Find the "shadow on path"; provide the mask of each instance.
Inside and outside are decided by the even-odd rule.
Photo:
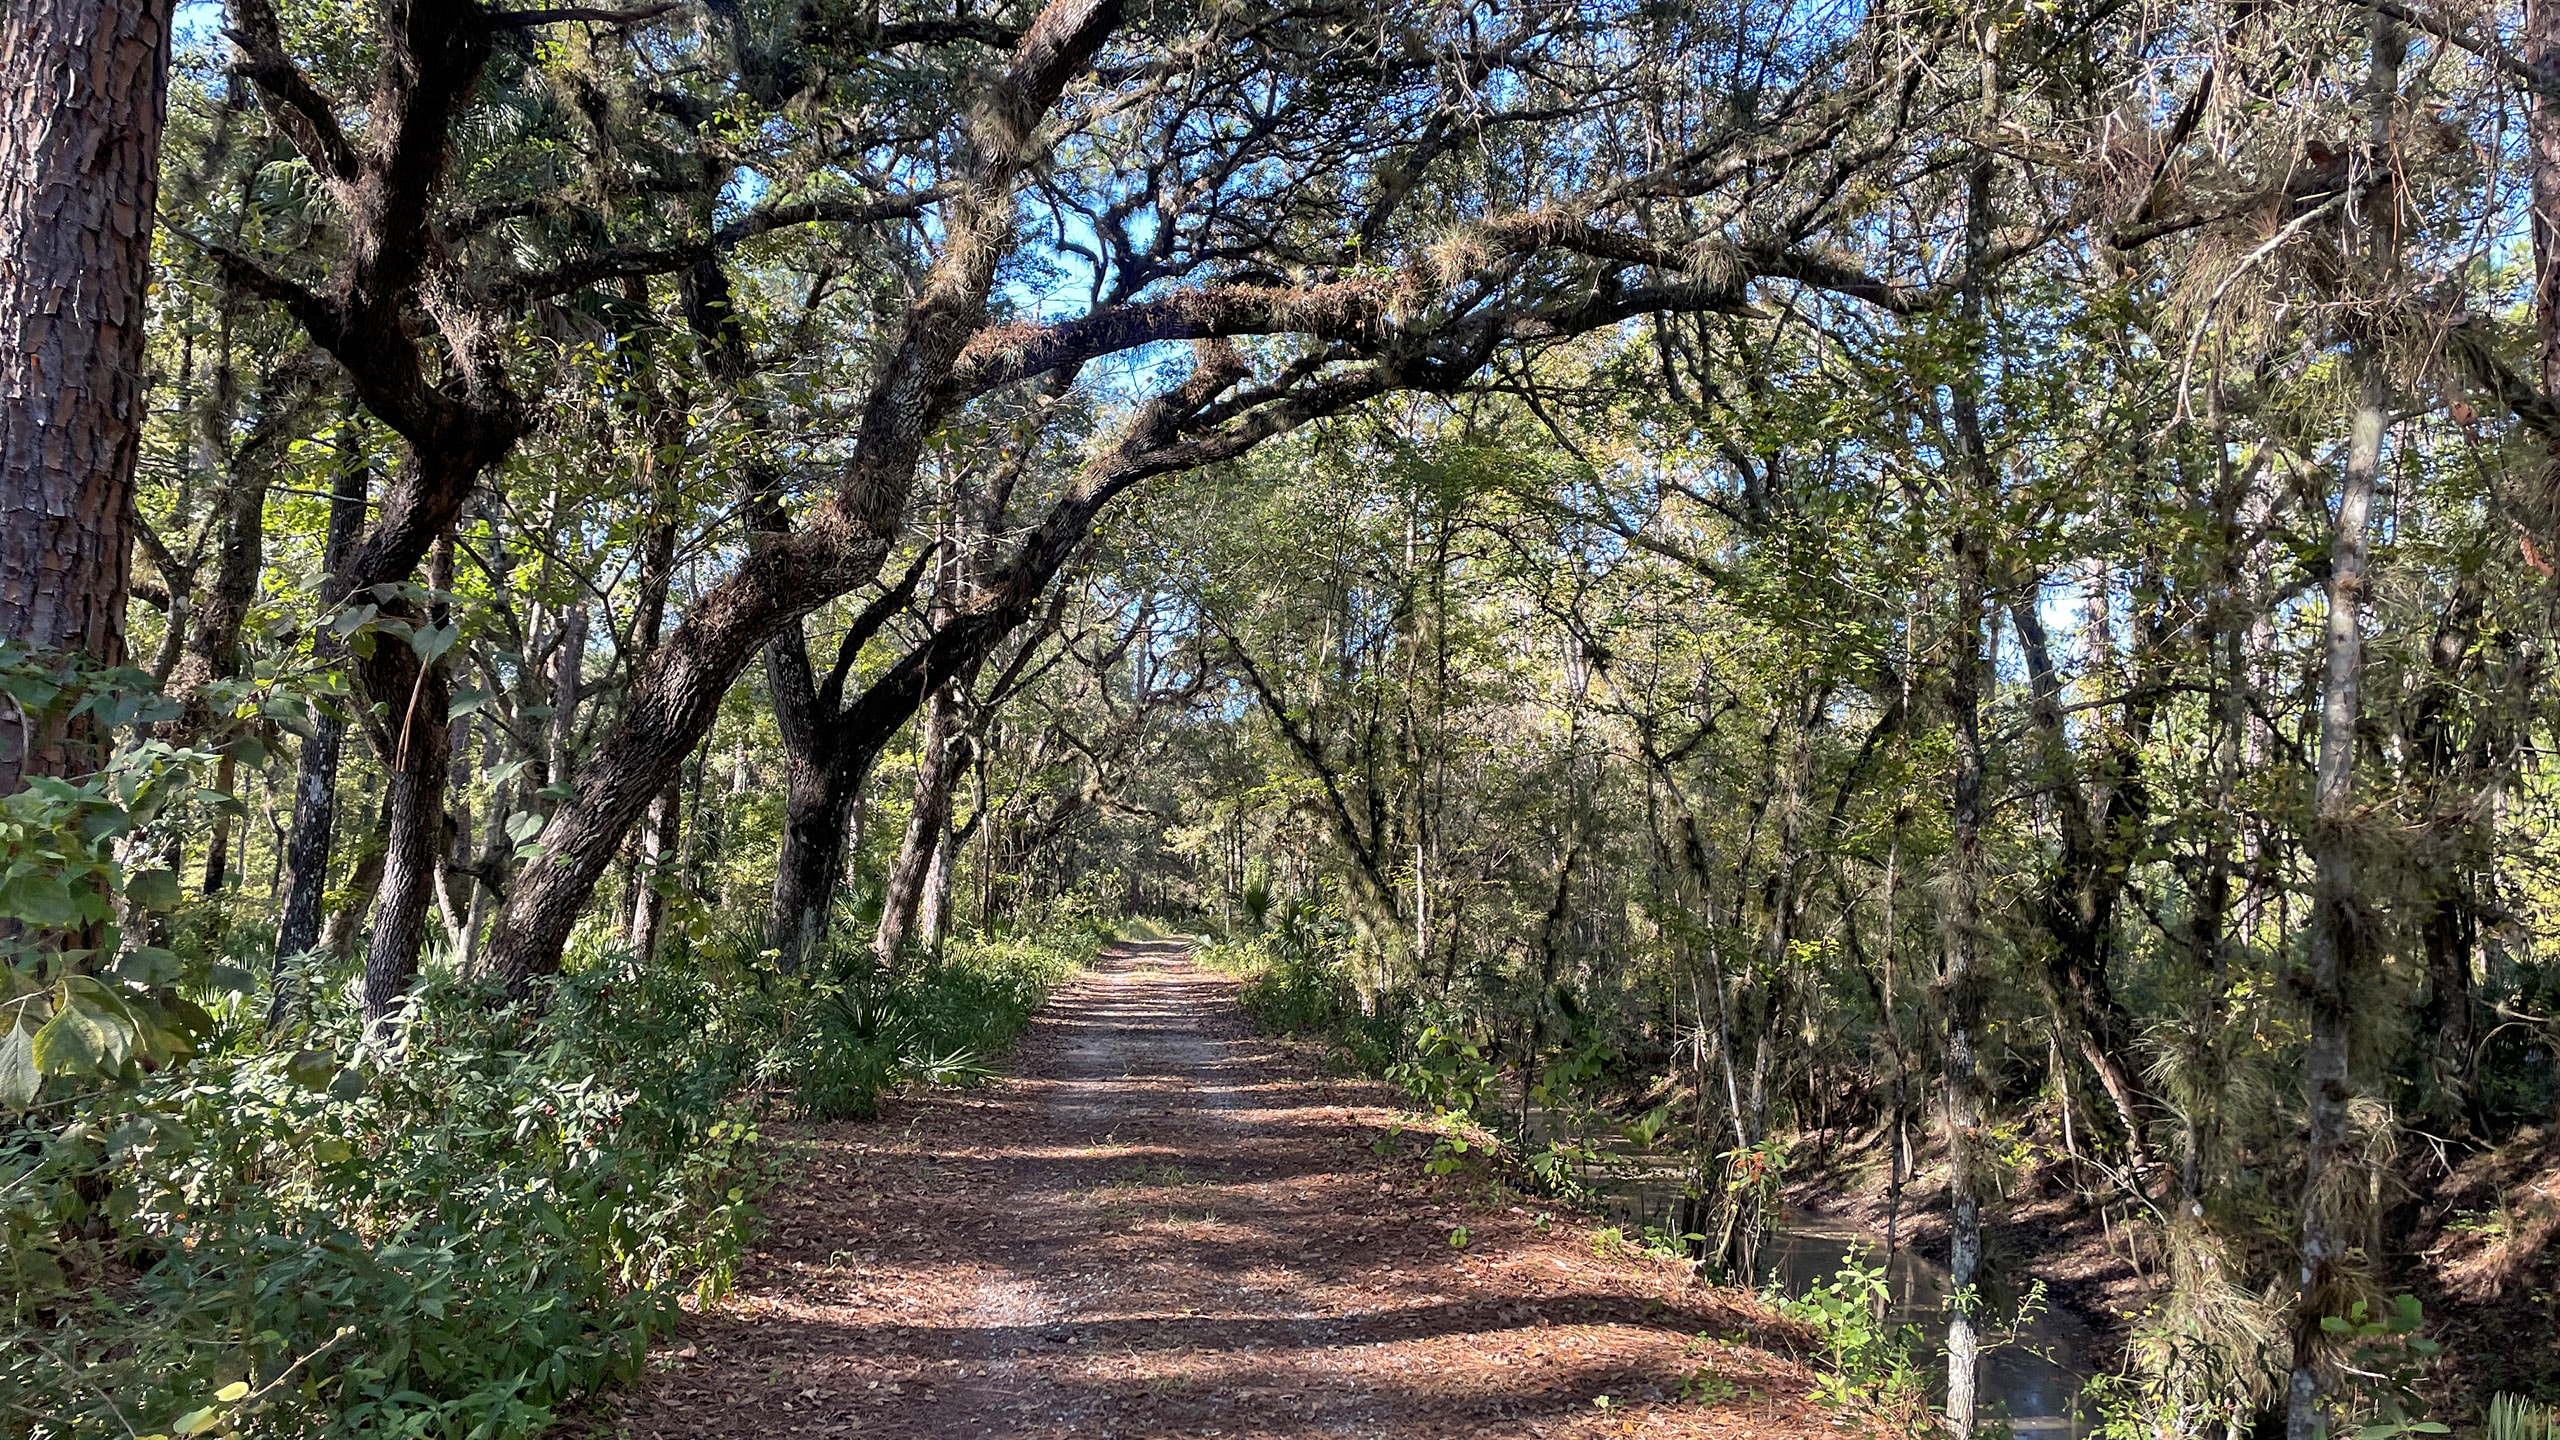
[[[1195,967],[1179,942],[1119,945],[1051,1002],[1017,1049],[1010,1079],[978,1093],[925,1095],[891,1104],[879,1121],[790,1131],[767,1234],[731,1299],[659,1351],[646,1378],[595,1416],[600,1431],[642,1437],[1345,1437],[1618,1435],[1793,1437],[1873,1432],[1807,1404],[1805,1372],[1771,1347],[1791,1337],[1743,1297],[1691,1286],[1682,1267],[1605,1252],[1581,1220],[1470,1180],[1426,1181],[1392,1094],[1379,1086],[1322,1079],[1287,1045],[1250,1036],[1232,1004],[1233,982]]]

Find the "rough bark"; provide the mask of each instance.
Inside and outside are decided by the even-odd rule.
[[[333,845],[337,781],[345,730],[345,719],[329,707],[314,707],[311,733],[300,746],[287,862],[291,873],[279,922],[271,988],[269,1024],[280,1022],[293,1002],[286,962],[311,950],[319,939],[322,906]],[[324,558],[327,570],[320,596],[324,613],[345,597],[340,575],[364,522],[369,476],[359,436],[351,424],[341,434],[343,450],[332,489]],[[324,657],[336,653],[335,643],[324,638],[314,643]]]
[[[873,944],[875,957],[885,969],[899,966],[928,885],[930,867],[941,850],[959,770],[965,758],[965,747],[959,743],[961,701],[957,689],[968,682],[964,676],[934,690],[920,735],[913,803],[899,850],[887,878],[882,914]]]
[[[170,0],[21,0],[0,13],[0,635],[48,659],[122,664],[134,513],[133,487],[142,428],[146,300],[170,49]],[[93,760],[77,737],[29,732],[22,716],[0,730],[0,795],[17,790],[25,774],[78,774]]]
[[[702,598],[635,681],[623,719],[602,742],[574,797],[556,813],[500,918],[489,961],[517,993],[556,970],[569,931],[622,838],[716,718],[720,698],[756,652],[788,623],[872,580],[898,532],[924,442],[960,400],[949,382],[964,347],[983,324],[996,266],[1013,249],[1015,182],[1032,160],[1036,125],[1121,21],[1118,0],[1054,0],[1039,15],[972,116],[968,177],[943,212],[944,245],[867,400],[851,459],[832,494],[794,535],[767,537],[731,575]]]
[[[385,1034],[395,1007],[417,977],[429,910],[433,904],[447,836],[444,801],[449,762],[450,673],[441,655],[422,659],[415,648],[387,635],[378,637],[374,655],[360,667],[368,700],[380,707],[387,740],[385,755],[387,835],[376,916],[370,935],[364,979],[364,1010],[377,1035]],[[450,541],[440,550],[434,589],[449,585]],[[440,625],[441,615],[410,612],[400,618]],[[386,607],[386,614],[408,607]]]
[[[877,756],[912,711],[872,707],[873,722],[858,729],[844,724],[842,693],[857,657],[885,624],[910,604],[933,552],[921,553],[900,582],[865,606],[840,640],[834,665],[823,684],[816,679],[808,658],[805,635],[796,622],[766,647],[768,686],[785,751],[786,812],[767,932],[784,973],[795,971],[813,947],[823,942],[842,873],[849,825]]]

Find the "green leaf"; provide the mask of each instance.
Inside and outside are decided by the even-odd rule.
[[[478,712],[493,703],[495,698],[492,693],[475,688],[466,688],[456,693],[448,705],[448,719],[460,719]]]
[[[521,845],[530,841],[542,831],[545,822],[541,815],[531,812],[520,812],[507,819],[505,830],[509,838]]]
[[[41,1073],[34,1059],[32,1038],[20,1019],[13,1018],[7,1031],[0,1034],[0,1107],[20,1111],[33,1102],[41,1086]]]
[[[236,1403],[248,1395],[250,1388],[244,1381],[236,1381],[225,1385],[215,1392],[215,1398],[225,1404]]]
[[[174,909],[181,901],[180,881],[175,872],[163,868],[134,873],[126,879],[125,893],[128,900],[146,909],[160,911]]]
[[[68,1007],[56,1014],[37,1031],[32,1042],[32,1059],[37,1070],[47,1075],[90,1075],[99,1070],[105,1057],[104,1037],[95,1020]]]
[[[422,660],[432,661],[447,653],[459,638],[459,621],[440,627],[430,624],[414,631],[409,638],[411,646]]]
[[[219,1413],[214,1407],[204,1407],[190,1412],[178,1418],[171,1426],[171,1432],[178,1436],[192,1436],[211,1428],[219,1420]]]
[[[313,1155],[317,1162],[326,1165],[342,1164],[353,1158],[353,1148],[346,1140],[334,1138],[325,1138],[314,1142]]]
[[[141,947],[118,957],[114,967],[116,976],[131,983],[148,987],[169,984],[177,979],[182,964],[172,951],[157,947]]]
[[[68,886],[60,875],[38,873],[17,877],[0,888],[0,914],[16,918],[36,927],[57,927],[72,924],[81,917]]]

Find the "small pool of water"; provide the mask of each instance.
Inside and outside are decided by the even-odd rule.
[[[2093,1358],[2103,1349],[2096,1331],[2076,1315],[2047,1304],[2018,1324],[2014,1300],[2004,1314],[1996,1304],[1985,1328],[2016,1332],[1982,1358],[1979,1383],[1983,1420],[2005,1419],[2020,1440],[2075,1440],[2094,1433],[2095,1424],[2081,1403],[2081,1387],[2099,1368]],[[1849,1228],[1800,1221],[1762,1241],[1758,1282],[1795,1296],[1832,1280],[1855,1253],[1871,1268],[1884,1253],[1880,1240]],[[1935,1357],[1942,1342],[1947,1271],[1936,1258],[1903,1246],[1895,1251],[1887,1264],[1891,1324],[1918,1326],[1926,1354]],[[1595,1170],[1580,1177],[1601,1197],[1608,1215],[1635,1239],[1648,1226],[1670,1230],[1682,1187],[1677,1175],[1631,1168]]]

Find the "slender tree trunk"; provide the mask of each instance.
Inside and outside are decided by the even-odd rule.
[[[331,913],[321,931],[318,947],[333,961],[342,962],[354,956],[358,931],[372,911],[379,896],[389,835],[390,810],[387,804],[372,813],[368,831],[349,880],[347,903]]]
[[[557,649],[553,657],[553,705],[548,746],[548,780],[554,785],[574,782],[574,716],[580,702],[585,655],[590,625],[589,611],[583,604],[571,608],[564,617]]]
[[[955,831],[947,798],[942,823],[925,880],[916,927],[920,946],[928,956],[939,957],[943,944],[955,869]]]
[[[170,49],[170,0],[13,0],[0,15],[0,635],[52,660],[82,657],[104,667],[124,663],[136,463],[143,424],[146,297]],[[18,790],[25,775],[83,774],[95,761],[80,736],[31,731],[23,714],[0,719],[0,796]]]
[[[2287,1440],[2314,1440],[2323,1426],[2320,1401],[2327,1386],[2321,1320],[2344,1309],[2338,1302],[2351,1242],[2346,1192],[2356,1184],[2349,1109],[2353,1096],[2350,1009],[2366,947],[2358,916],[2354,859],[2354,766],[2363,661],[2360,611],[2365,589],[2367,530],[2387,418],[2387,399],[2379,360],[2358,354],[2360,393],[2344,472],[2328,582],[2313,841],[2314,884],[2307,942],[2309,1034],[2305,1055],[2308,1125],[2304,1173],[2300,1295],[2293,1331],[2295,1357],[2288,1394]]]
[[[386,754],[388,827],[379,900],[366,961],[363,1008],[377,1035],[386,1035],[393,1010],[417,976],[426,927],[443,858],[445,831],[444,797],[448,766],[450,675],[441,655],[422,661],[414,649],[385,636],[364,669],[371,698],[384,707],[391,752]],[[450,537],[439,543],[429,585],[440,590],[450,583]]]
[[[208,897],[216,896],[226,887],[230,873],[229,858],[231,818],[227,812],[218,811],[209,837],[201,882],[202,893]],[[217,764],[213,790],[224,795],[230,795],[237,781],[235,756],[225,751]]]
[[[2311,847],[2314,875],[2306,944],[2308,1031],[2304,1065],[2308,1116],[2302,1204],[2301,1291],[2295,1310],[2286,1424],[2287,1440],[2313,1440],[2325,1431],[2322,1400],[2329,1383],[2329,1346],[2321,1321],[2344,1310],[2352,1226],[2349,1192],[2359,1186],[2352,1150],[2353,1067],[2351,1007],[2367,950],[2356,894],[2354,784],[2364,656],[2361,631],[2370,514],[2383,453],[2389,398],[2383,359],[2359,342],[2350,352],[2358,389],[2331,548]],[[2373,165],[2389,164],[2405,40],[2396,22],[2377,9],[2370,14],[2371,56],[2368,90]],[[2393,279],[2395,241],[2388,218],[2368,228],[2369,277],[2377,293]]]
[[[1986,527],[1999,497],[1997,478],[1980,418],[1979,393],[1990,344],[1986,295],[1995,158],[1984,150],[1970,168],[1966,206],[1966,277],[1959,301],[1974,347],[1950,389],[1950,410],[1958,450],[1959,514],[1951,546],[1955,583],[1954,646],[1947,679],[1955,747],[1941,968],[1934,988],[1943,1029],[1942,1067],[1950,1202],[1947,1425],[1958,1440],[1972,1436],[1976,1421],[1979,1360],[1978,1285],[1983,1248],[1981,1212],[1985,1109],[1977,1049],[1983,1024],[1979,902],[1985,756],[1980,712],[1987,678],[1997,672],[1986,656],[1985,624],[1990,560]],[[2001,105],[1996,29],[1985,31],[1980,69],[1984,123],[1995,123]]]
[[[874,942],[874,954],[883,967],[897,967],[914,925],[931,863],[949,814],[955,767],[952,763],[959,701],[948,684],[936,691],[928,704],[920,740],[913,805],[900,849],[888,875],[881,918]]]
[[[2534,314],[2541,389],[2544,396],[2560,396],[2560,99],[2529,86],[2526,131],[2531,208],[2530,229],[2534,267]],[[2518,48],[2528,64],[2545,68],[2560,63],[2560,0],[2527,0]]]
[[[310,951],[319,940],[322,907],[333,842],[337,781],[345,729],[345,719],[329,707],[314,707],[311,733],[301,744],[287,861],[291,876],[280,916],[271,990],[269,1024],[280,1023],[292,1003],[285,962]],[[369,477],[359,434],[351,423],[341,430],[342,454],[332,490],[324,558],[326,575],[320,592],[324,611],[345,598],[338,578],[363,527]],[[327,655],[336,651],[326,638],[316,643]]]
[[[667,888],[676,879],[670,872],[680,848],[681,789],[679,776],[656,799],[641,834],[642,851],[637,869],[631,946],[633,954],[644,966],[654,958],[667,910]]]
[[[1979,1338],[1973,1295],[1982,1254],[1979,1162],[1984,1118],[1976,1051],[1981,1023],[1979,860],[1984,764],[1980,714],[1982,680],[1981,629],[1986,587],[1982,543],[1968,521],[1956,538],[1957,628],[1955,657],[1950,666],[1949,699],[1956,738],[1942,964],[1936,987],[1944,1030],[1942,1064],[1951,1211],[1947,1340],[1949,1387],[1946,1415],[1950,1431],[1969,1437],[1975,1423]]]

